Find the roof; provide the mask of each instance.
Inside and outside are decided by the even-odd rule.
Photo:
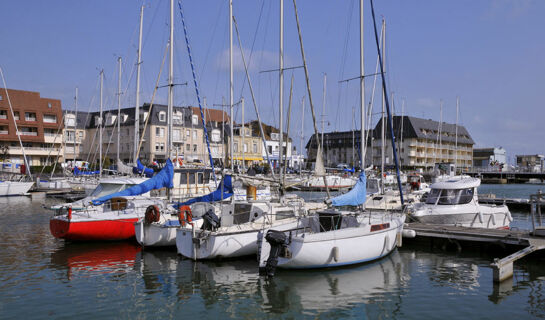
[[[229,122],[230,120],[229,115],[225,111],[217,109],[203,108],[203,112],[207,123],[212,122]],[[201,115],[199,107],[190,107],[192,111],[193,114],[198,116],[199,118],[199,122],[203,122],[202,121]]]
[[[457,142],[463,144],[476,144],[464,126],[442,122],[440,129],[440,122],[429,119],[426,119],[409,116],[394,116],[392,119],[393,126],[396,139],[400,139],[401,135],[401,123],[403,122],[403,138],[435,139],[434,140],[438,139],[439,130],[442,132],[441,141],[446,142],[456,142],[456,130],[458,134]],[[380,135],[382,130],[382,122],[380,119],[374,129],[374,135],[375,139],[380,139]],[[390,131],[386,129],[386,135],[387,139],[391,137]]]
[[[453,177],[452,178],[438,182],[434,183],[429,187],[432,189],[462,189],[473,188],[477,187],[481,184],[481,180],[477,178],[465,177],[461,178]]]
[[[269,141],[273,140],[271,138],[271,133],[279,133],[280,131],[279,129],[273,126],[268,125],[262,122],[262,125],[265,137],[265,140]],[[250,127],[252,128],[252,132],[254,136],[261,136],[261,133],[259,127],[259,121],[255,120],[254,120],[245,124],[246,127]],[[288,138],[290,142],[291,141],[293,141],[288,137],[286,133],[284,133],[283,138],[284,139]]]
[[[187,107],[173,106],[174,117],[178,112],[183,114],[181,122],[176,121],[173,123],[173,127],[180,126],[198,128],[202,128],[202,122],[199,121],[197,125],[193,125],[191,119],[191,107]],[[161,121],[159,116],[163,111],[166,115],[169,106],[160,104],[153,104],[152,113],[148,121],[148,125],[159,125],[166,126],[168,121]],[[120,113],[127,116],[126,121],[121,122],[121,126],[134,126],[135,120],[135,107],[128,108],[121,108]],[[95,118],[98,117],[100,112],[91,112],[89,115],[89,122],[87,123],[87,127],[96,127]],[[106,124],[108,112],[117,115],[118,110],[116,109],[103,110],[103,115]],[[142,117],[142,112],[148,112],[150,108],[150,103],[145,103],[140,108],[140,116]],[[142,119],[141,117],[141,125],[143,125]],[[105,125],[107,127],[113,125]]]

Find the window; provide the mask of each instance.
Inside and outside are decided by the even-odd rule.
[[[0,97],[0,101],[3,100],[3,96],[1,94]]]
[[[15,110],[14,115],[15,120],[20,120],[20,116],[18,111],[16,111]]]
[[[466,204],[470,202],[473,198],[474,190],[472,187],[467,189],[443,189],[445,190],[437,189],[432,189],[430,192],[426,201],[427,204],[450,205],[462,204]]]
[[[52,106],[52,105],[49,101],[48,104],[48,108],[50,108],[51,110]]]
[[[197,152],[197,144],[193,144],[193,152]]]
[[[253,153],[257,153],[258,152],[257,148],[257,144],[255,142],[253,145]]]
[[[7,111],[5,110],[0,110],[0,119],[7,119]]]
[[[6,126],[0,126],[0,134],[9,134],[8,127]]]
[[[167,121],[166,120],[166,112],[162,111],[160,112],[159,113],[159,120],[163,122]]]
[[[197,131],[195,130],[193,130],[193,139],[195,139],[196,141],[197,137]]]
[[[190,144],[186,144],[186,151],[190,151],[191,149],[191,145]]]
[[[272,154],[272,146],[268,145],[270,146],[267,146],[268,150],[268,153],[271,154]]]
[[[165,135],[165,128],[156,127],[156,136],[159,137],[164,137]]]
[[[181,130],[177,129],[174,129],[173,132],[173,141],[180,141],[181,139]]]
[[[198,116],[196,115],[192,115],[192,124],[194,125],[198,125]]]
[[[19,130],[19,135],[37,136],[38,135],[37,128],[33,127],[20,127]]]
[[[26,112],[25,115],[25,121],[36,121],[36,113],[28,112]]]
[[[186,137],[189,138],[190,138],[190,130],[186,130]]]
[[[213,131],[212,129],[211,138],[212,142],[220,142],[221,138],[220,131],[216,129],[214,129]]]
[[[235,141],[234,145],[233,149],[234,147],[234,152],[238,152],[238,143],[236,142]]]
[[[246,142],[243,146],[243,150],[245,153],[248,152],[248,146]]]

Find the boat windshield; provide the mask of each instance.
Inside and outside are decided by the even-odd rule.
[[[465,204],[469,203],[473,198],[474,192],[474,188],[469,188],[467,189],[432,189],[429,194],[426,201],[427,204],[450,205]]]
[[[125,189],[132,186],[133,185],[127,184],[120,184],[104,183],[100,183],[91,194],[90,196],[93,197],[101,197],[107,195],[124,190]]]
[[[370,193],[377,193],[379,190],[379,180],[377,179],[368,179],[367,182],[367,192]]]

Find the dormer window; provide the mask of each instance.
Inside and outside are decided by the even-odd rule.
[[[160,112],[159,113],[159,119],[161,122],[165,122],[166,120],[166,112],[162,111]]]
[[[279,134],[277,133],[271,133],[271,139],[274,140],[279,140]]]
[[[198,125],[198,116],[196,115],[192,115],[192,124],[194,125]]]

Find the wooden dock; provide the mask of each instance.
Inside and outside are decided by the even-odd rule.
[[[405,225],[405,234],[419,238],[442,239],[447,239],[455,245],[461,250],[461,246],[460,241],[469,242],[479,244],[495,244],[522,247],[521,250],[501,259],[495,259],[491,265],[494,272],[494,282],[500,282],[513,276],[513,262],[533,252],[545,249],[545,237],[533,235],[531,231],[523,230],[508,230],[492,229],[474,228],[454,226],[437,225],[418,223],[409,223]]]

